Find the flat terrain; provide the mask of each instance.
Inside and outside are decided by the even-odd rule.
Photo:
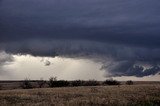
[[[51,106],[98,106],[102,106],[111,105],[115,106],[124,105],[132,105],[155,106],[159,106],[160,102],[160,83],[150,83],[146,84],[140,84],[130,85],[110,86],[106,86],[78,87],[73,87],[53,88],[44,88],[26,89],[4,90],[0,90],[0,106]]]

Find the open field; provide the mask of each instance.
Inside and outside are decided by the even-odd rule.
[[[152,106],[158,106],[160,103],[160,83],[149,83],[145,84],[125,85],[105,86],[99,86],[71,87],[51,88],[45,88],[25,89],[5,90],[0,90],[0,106],[25,106],[23,105],[30,106],[80,106],[97,106],[114,105],[112,106],[119,105],[140,105],[147,106],[145,105]]]

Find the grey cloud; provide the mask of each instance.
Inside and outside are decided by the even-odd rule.
[[[148,68],[143,68],[146,66],[140,65],[136,65],[136,62],[126,61],[115,61],[117,62],[113,62],[109,64],[104,64],[101,68],[101,70],[107,70],[108,74],[107,72],[106,77],[110,77],[123,76],[131,76],[142,77],[151,75],[155,75],[160,73],[160,67],[159,65],[155,65]]]
[[[42,58],[40,62],[44,63],[45,66],[50,66],[51,64],[52,63],[48,60],[50,59],[46,59]]]
[[[127,71],[127,75],[134,75],[138,77],[142,77],[145,76],[158,74],[160,71],[160,67],[158,64],[157,66],[153,66],[149,68],[145,69],[141,66],[135,66],[130,69],[128,73]]]
[[[107,69],[109,74],[106,76],[120,76],[125,74],[128,69],[134,65],[134,63],[129,61],[120,61],[116,62],[112,62],[106,65],[104,65],[100,68],[103,70],[103,69]]]
[[[18,53],[25,54],[30,54],[36,56],[71,56],[75,57],[86,56],[94,56],[101,57],[106,56],[104,57],[112,58],[115,60],[119,60],[140,61],[144,61],[155,62],[155,63],[160,61],[160,55],[159,57],[160,49],[158,48],[152,48],[135,47],[124,45],[113,44],[100,42],[91,41],[83,40],[72,40],[74,39],[70,40],[30,40],[23,42],[24,41],[5,43],[0,43],[0,49],[3,50],[4,50],[9,53],[18,54]]]
[[[23,0],[21,1],[17,0],[11,1],[13,0],[4,0],[1,2],[0,13],[0,34],[1,32],[0,40],[1,42],[12,41],[20,41],[28,39],[35,39],[39,38],[44,39],[76,39],[89,40],[103,42],[107,42],[137,46],[152,47],[160,47],[159,39],[160,39],[159,32],[160,34],[160,17],[159,13],[160,1],[158,0],[151,1],[149,0],[140,0],[142,1],[136,0],[132,1],[124,0],[117,0],[113,1],[107,0],[94,0],[90,1],[64,0],[59,1],[55,0],[50,0],[46,1],[42,0],[37,1],[29,0]]]
[[[5,53],[7,52],[0,51],[0,65],[4,65],[8,63],[13,61],[14,59],[12,55]]]
[[[30,54],[34,56],[49,56],[53,57],[58,56],[62,57],[83,58],[91,59],[94,61],[98,60],[99,63],[100,61],[103,65],[101,69],[105,69],[107,73],[108,72],[109,72],[108,76],[135,76],[139,77],[151,75],[154,75],[160,72],[159,68],[151,68],[147,70],[142,69],[141,66],[143,65],[139,65],[139,67],[133,67],[139,62],[140,62],[154,66],[160,67],[158,66],[160,63],[160,59],[159,52],[160,54],[160,49],[152,49],[139,47],[135,47],[123,45],[110,44],[91,41],[73,40],[55,40],[51,41],[39,40],[32,40],[34,41],[22,42],[17,42],[9,44],[1,44],[0,48],[4,50],[4,48],[7,53],[18,54],[18,53],[25,54]],[[43,60],[43,63],[47,66],[51,64],[48,60]],[[110,62],[106,64],[106,62]]]
[[[9,74],[4,68],[5,65],[12,64],[10,63],[14,61],[14,60],[13,56],[9,54],[5,53],[7,52],[0,51],[0,77],[2,75]]]
[[[45,66],[49,66],[51,63],[51,62],[47,60],[44,62]]]

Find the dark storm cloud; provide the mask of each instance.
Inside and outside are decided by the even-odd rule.
[[[42,0],[35,1],[31,0],[5,0],[1,2],[0,13],[1,34],[0,38],[1,42],[10,41],[38,38],[49,39],[78,39],[93,40],[107,42],[118,43],[132,45],[145,46],[150,47],[156,47],[154,46],[160,47],[159,37],[160,29],[160,16],[159,12],[160,8],[160,0],[149,1],[151,0],[140,0],[142,1],[136,0],[133,1],[129,0],[116,0],[112,1],[108,0],[84,0],[80,1],[76,0],[50,0],[46,1]]]
[[[155,63],[152,67],[151,65],[150,67],[145,69],[143,65],[135,65],[135,62],[131,61],[117,61],[119,62],[115,62],[105,65],[104,64],[101,68],[103,71],[103,69],[107,69],[108,70],[108,74],[106,74],[107,77],[114,76],[133,76],[140,77],[152,75],[159,74],[160,70],[160,66],[159,65],[155,65]]]
[[[130,68],[136,65],[136,61],[141,61],[152,65],[158,67],[160,60],[160,16],[159,12],[160,8],[160,1],[158,0],[151,1],[151,0],[92,0],[23,0],[0,0],[0,49],[13,54],[21,53],[24,54],[31,54],[37,56],[57,56],[74,57],[97,58],[104,61],[108,59],[113,61],[117,65],[112,65],[105,70],[109,70],[110,74],[114,76],[127,75],[143,76],[155,74],[159,72],[159,69],[152,68],[151,67],[152,71],[142,71],[141,68]],[[129,68],[133,72],[128,72]],[[139,74],[137,71],[134,70],[139,70]]]

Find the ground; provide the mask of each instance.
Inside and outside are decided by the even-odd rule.
[[[27,89],[3,90],[0,91],[0,106],[51,106],[99,106],[114,105],[112,106],[119,105],[140,105],[147,106],[145,105],[152,106],[158,106],[160,103],[160,83],[152,83],[154,84],[148,83],[150,84],[142,84],[130,85],[102,86],[74,87],[51,88],[43,88]]]

